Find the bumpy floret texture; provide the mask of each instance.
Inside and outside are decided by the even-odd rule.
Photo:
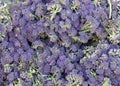
[[[51,0],[21,0],[17,3],[13,2],[10,4],[9,17],[10,19],[6,26],[2,19],[0,26],[0,86],[120,86],[120,36],[119,5],[119,1],[111,0]]]
[[[118,45],[110,44],[106,41],[102,41],[95,47],[91,46],[87,47],[86,46],[84,51],[83,49],[84,55],[84,57],[80,60],[80,64],[81,64],[84,69],[85,67],[85,73],[84,71],[85,75],[83,75],[87,78],[86,79],[92,83],[96,83],[96,84],[99,83],[103,82],[103,81],[106,77],[111,81],[108,83],[112,85],[110,86],[117,86],[117,85],[119,86],[120,83],[119,82],[115,82],[113,81],[117,81],[120,75],[119,76],[120,72],[119,71],[120,67],[119,69],[120,65],[119,67],[120,61],[119,63],[120,55],[120,47]],[[103,84],[99,85],[101,86]],[[97,79],[97,83],[96,82]]]

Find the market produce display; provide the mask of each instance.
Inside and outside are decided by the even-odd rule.
[[[1,0],[0,3],[0,86],[120,86],[120,0]]]

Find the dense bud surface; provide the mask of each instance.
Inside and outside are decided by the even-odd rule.
[[[21,0],[19,1],[13,0],[13,2],[9,4],[9,10],[5,16],[1,18],[2,13],[1,12],[5,6],[0,5],[0,86],[120,86],[120,34],[120,30],[119,11],[120,11],[118,2],[113,0]],[[6,18],[10,19],[9,24],[8,21]],[[2,20],[5,18],[7,20]]]

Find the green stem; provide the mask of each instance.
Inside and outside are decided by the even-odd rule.
[[[110,0],[107,0],[109,5],[109,19],[111,19],[112,15],[112,5]]]

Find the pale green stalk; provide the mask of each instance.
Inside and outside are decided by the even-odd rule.
[[[112,16],[112,7],[111,0],[107,0],[109,5],[109,18],[113,17]]]

